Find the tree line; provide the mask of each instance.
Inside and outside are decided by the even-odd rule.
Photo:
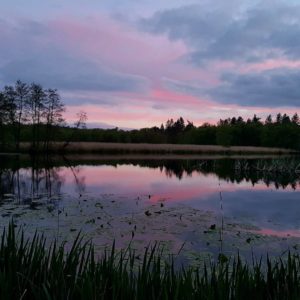
[[[220,119],[217,124],[204,123],[200,126],[195,126],[191,121],[186,121],[181,117],[176,120],[170,119],[164,124],[148,128],[137,129],[128,131],[117,128],[111,129],[88,129],[84,127],[87,117],[85,113],[78,113],[78,119],[73,126],[68,126],[63,116],[65,105],[56,89],[45,89],[37,83],[28,84],[18,81],[12,86],[5,86],[0,93],[0,145],[3,149],[9,146],[18,151],[22,142],[31,142],[31,149],[43,149],[47,151],[52,141],[62,141],[66,145],[71,141],[104,142],[133,143],[163,143],[186,144],[218,145],[229,146],[255,146],[278,147],[300,149],[300,121],[297,113],[291,116],[279,113],[275,116],[270,115],[264,120],[255,115],[251,118],[245,120],[241,116],[224,119]]]
[[[186,144],[212,145],[233,146],[252,146],[277,147],[295,149],[300,149],[300,128],[299,117],[297,113],[292,116],[280,113],[273,119],[270,114],[264,121],[255,115],[250,119],[245,120],[241,117],[234,117],[226,119],[222,119],[215,125],[205,123],[200,126],[195,126],[191,121],[186,121],[181,117],[176,120],[170,119],[159,127],[145,128],[127,131],[116,128],[112,129],[80,129],[75,137],[76,141],[118,142],[119,143],[163,143]]]
[[[45,89],[39,84],[34,83],[27,84],[18,80],[15,85],[5,86],[0,93],[0,142],[2,146],[13,145],[18,152],[21,140],[31,140],[33,150],[42,147],[47,150],[51,141],[56,139],[57,128],[65,125],[65,120],[63,117],[65,107],[56,89]]]

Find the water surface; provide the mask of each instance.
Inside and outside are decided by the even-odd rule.
[[[129,245],[141,252],[149,243],[159,242],[167,252],[182,256],[184,260],[196,263],[206,256],[214,256],[221,252],[227,255],[239,253],[244,257],[251,257],[253,253],[258,256],[268,253],[272,255],[280,255],[287,250],[296,251],[300,244],[300,198],[299,188],[298,157],[238,157],[234,158],[214,157],[201,157],[191,159],[164,157],[91,157],[83,156],[46,158],[17,156],[0,156],[0,206],[1,210],[0,225],[4,226],[13,218],[17,225],[24,227],[29,236],[36,230],[52,238],[69,241],[73,239],[80,230],[86,238],[92,238],[99,251],[115,240],[118,248],[123,248]]]

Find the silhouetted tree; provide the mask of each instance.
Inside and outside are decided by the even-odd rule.
[[[237,124],[240,125],[244,124],[245,123],[242,117],[240,115],[237,119]]]
[[[265,121],[265,124],[272,124],[273,120],[272,122],[272,116],[270,115],[268,115]]]
[[[63,148],[67,147],[74,138],[78,132],[79,129],[86,129],[86,122],[88,118],[86,112],[82,111],[81,111],[76,114],[77,118],[77,119],[74,123],[74,125],[72,129],[72,132],[70,136],[67,140],[66,139]]]
[[[0,92],[0,140],[1,146],[2,148],[5,143],[5,132],[4,128],[8,121],[8,110],[9,112],[8,104],[6,98],[4,94]]]
[[[15,99],[16,115],[17,119],[16,132],[15,136],[16,138],[16,148],[17,152],[19,149],[21,134],[21,128],[23,122],[24,124],[27,120],[26,111],[26,104],[28,103],[29,99],[28,100],[29,94],[29,88],[27,84],[22,82],[18,80],[15,85]]]
[[[276,116],[276,122],[277,124],[281,124],[282,122],[282,117],[281,113],[278,113]]]
[[[63,117],[63,114],[65,110],[65,106],[62,102],[57,90],[53,89],[49,89],[44,93],[46,94],[45,107],[45,111],[44,111],[46,122],[46,132],[45,147],[48,152],[49,148],[49,143],[54,140],[54,128],[58,129],[59,127],[63,125],[65,121]]]
[[[300,120],[298,115],[299,114],[295,113],[292,118],[292,123],[299,125],[300,124]]]
[[[262,118],[258,118],[256,115],[255,113],[252,119],[252,123],[256,124],[260,123],[260,119]]]
[[[30,87],[30,95],[28,99],[29,112],[29,116],[32,127],[32,148],[35,152],[35,150],[39,150],[40,140],[40,129],[43,115],[44,115],[45,106],[46,98],[46,94],[41,85],[33,83],[32,83]]]
[[[286,114],[285,113],[282,117],[282,124],[290,124],[291,122],[290,117]]]

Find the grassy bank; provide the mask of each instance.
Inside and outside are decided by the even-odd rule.
[[[0,299],[7,299],[299,299],[300,293],[300,257],[289,255],[288,260],[268,261],[265,268],[260,261],[249,265],[238,260],[228,261],[224,255],[219,255],[219,261],[201,269],[194,269],[190,267],[176,270],[172,261],[168,263],[164,262],[156,248],[145,250],[144,257],[140,257],[129,251],[117,254],[113,247],[111,251],[105,253],[99,259],[95,255],[92,244],[83,243],[79,237],[74,242],[73,246],[66,250],[64,245],[53,243],[49,246],[45,239],[37,235],[30,240],[26,240],[23,234],[17,235],[14,227],[10,226],[8,230],[2,234],[0,249]]]
[[[199,145],[177,144],[159,144],[129,143],[111,143],[89,142],[73,142],[66,145],[62,142],[56,142],[50,144],[49,151],[57,153],[57,152],[70,153],[101,153],[105,154],[110,153],[122,154],[127,153],[154,154],[207,154],[211,153],[220,154],[282,154],[297,153],[295,150],[278,148],[243,146],[235,146],[227,147],[215,145]],[[38,149],[31,149],[31,143],[21,143],[20,148],[21,152],[29,152]],[[40,151],[43,151],[42,147]]]

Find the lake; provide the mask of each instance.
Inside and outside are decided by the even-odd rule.
[[[297,251],[300,246],[300,177],[299,168],[300,158],[288,156],[233,156],[229,157],[215,156],[97,156],[39,157],[0,155],[0,223],[1,229],[13,219],[17,227],[23,228],[27,236],[32,236],[36,230],[49,238],[69,242],[73,240],[79,232],[87,239],[92,239],[98,252],[112,245],[114,240],[118,249],[130,247],[140,253],[148,245],[158,244],[166,253],[173,254],[185,263],[199,264],[207,257],[213,258],[220,253],[230,256],[239,253],[242,258],[249,259],[268,254],[272,256],[284,255],[288,251]]]

